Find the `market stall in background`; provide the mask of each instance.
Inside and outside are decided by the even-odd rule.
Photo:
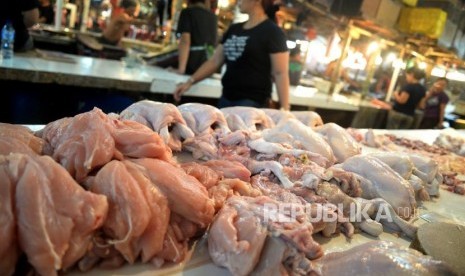
[[[416,3],[384,0],[380,1],[358,1],[349,5],[344,1],[277,1],[276,22],[286,33],[291,56],[289,64],[291,85],[299,92],[295,96],[306,96],[310,98],[317,94],[327,98],[330,107],[334,99],[353,103],[357,106],[350,111],[331,107],[325,108],[317,104],[293,103],[294,109],[317,110],[327,119],[339,123],[344,126],[384,128],[382,109],[377,112],[381,119],[376,122],[367,121],[366,112],[375,112],[380,106],[372,103],[371,98],[389,102],[393,92],[402,84],[405,70],[414,66],[424,70],[426,74],[424,84],[427,88],[439,77],[446,77],[449,81],[448,90],[449,100],[445,125],[461,127],[460,121],[463,117],[461,95],[465,78],[462,58],[463,17],[460,3],[439,1],[420,1]],[[61,58],[68,54],[122,61],[128,72],[158,66],[169,69],[177,59],[177,39],[175,31],[180,10],[187,5],[182,1],[145,1],[140,1],[140,11],[137,17],[138,24],[132,26],[118,46],[102,44],[98,40],[113,14],[117,14],[120,10],[118,1],[57,1],[55,9],[60,5],[64,12],[55,14],[54,25],[43,24],[30,30],[39,51],[26,55],[35,58],[58,61],[57,69],[49,74],[60,74],[60,63],[70,62],[82,66],[75,58]],[[80,87],[102,88],[92,83],[73,84],[65,87],[60,83],[39,77],[20,80],[10,74],[2,74],[1,78],[15,86],[26,87],[20,90],[32,90],[37,78],[43,83],[51,83],[40,89],[52,92],[44,101],[59,101],[61,88],[81,94],[87,91]],[[231,23],[246,20],[236,7],[236,1],[206,2],[207,6],[218,15],[218,34],[219,38]],[[109,89],[99,92],[104,94],[129,96],[127,102],[145,98],[171,101],[163,87],[158,88],[153,86],[150,91],[146,88],[137,90]],[[72,115],[84,110],[69,109],[68,114],[50,114],[49,118]],[[111,110],[101,106],[107,111],[119,112],[126,104],[116,105]],[[29,123],[23,120],[6,116],[5,121]],[[207,96],[197,100],[215,105]],[[10,70],[2,65],[1,70]],[[155,97],[154,92],[163,94]]]

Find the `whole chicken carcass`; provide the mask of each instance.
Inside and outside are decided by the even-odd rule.
[[[410,238],[414,238],[417,231],[417,227],[410,223],[402,219],[396,214],[394,209],[383,199],[378,198],[369,200],[351,197],[342,191],[337,185],[326,182],[321,182],[314,189],[317,195],[322,197],[332,204],[337,205],[340,211],[346,216],[351,218],[351,222],[357,226],[363,231],[373,236],[379,236],[383,231],[383,225],[393,230],[405,233]]]
[[[285,120],[289,118],[295,118],[295,117],[291,112],[287,111],[280,110],[276,109],[266,108],[261,108],[272,121],[276,124],[278,124],[281,120]]]
[[[309,159],[317,163],[322,166],[327,166],[328,160],[320,155],[307,150],[297,149],[291,147],[286,143],[281,143],[266,141],[266,135],[264,138],[260,138],[247,141],[248,147],[262,154],[266,154],[269,156],[275,156],[285,154],[289,154],[297,157],[301,156],[305,156]]]
[[[324,138],[309,127],[305,125],[297,119],[288,119],[280,122],[277,126],[267,130],[267,139],[272,136],[275,135],[279,136],[283,133],[287,133],[293,137],[293,141],[288,142],[295,148],[308,150],[309,151],[320,155],[328,160],[328,165],[334,164],[336,160],[333,151],[328,143]]]
[[[317,127],[323,125],[323,121],[320,115],[317,113],[313,111],[292,111],[291,114],[293,115],[300,121],[304,124],[310,127]]]
[[[415,192],[421,200],[429,200],[430,198],[428,193],[424,186],[427,184],[413,173],[413,171],[416,170],[413,163],[408,155],[396,152],[376,152],[368,154],[380,160],[386,164],[390,167],[410,183]]]
[[[439,186],[443,181],[443,176],[439,171],[439,167],[437,162],[430,158],[416,154],[409,154],[409,156],[415,166],[413,173],[415,175],[422,180],[425,187],[428,192],[430,196],[439,196]]]
[[[229,127],[232,131],[239,130],[255,131],[270,128],[274,126],[274,122],[270,119],[263,110],[257,108],[249,107],[238,106],[234,107],[221,108],[221,112],[225,115]]]
[[[362,181],[362,197],[366,199],[382,198],[388,202],[394,209],[398,215],[405,219],[410,218],[414,213],[416,205],[415,195],[413,189],[409,183],[387,165],[376,158],[371,156],[357,155],[348,159],[342,164],[342,168],[347,171],[353,172],[360,175],[370,181]]]
[[[456,275],[444,262],[433,260],[430,256],[425,256],[421,253],[412,249],[400,246],[395,243],[386,241],[372,241],[341,252],[335,252],[327,254],[320,259],[312,263],[314,271],[317,275],[373,275],[382,272],[381,275]]]
[[[121,112],[120,119],[136,121],[150,128],[159,134],[167,145],[174,151],[181,151],[182,147],[182,141],[194,137],[194,133],[192,131],[187,125],[178,109],[173,104],[150,101],[151,100],[143,100],[131,105]]]
[[[345,129],[338,125],[334,123],[328,123],[315,129],[316,131],[324,136],[328,142],[336,157],[338,163],[344,162],[349,157],[357,155],[361,153],[361,146]]]

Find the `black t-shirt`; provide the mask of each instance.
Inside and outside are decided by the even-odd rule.
[[[47,5],[49,6],[40,6],[39,9],[40,17],[43,17],[47,20],[43,23],[48,24],[53,24],[54,20],[54,10],[52,5]]]
[[[28,31],[24,23],[23,18],[22,12],[32,10],[39,7],[39,4],[37,0],[9,0],[2,2],[2,7],[0,10],[0,31],[5,24],[8,19],[12,22],[15,29],[15,38],[14,49],[17,50],[23,47],[29,37]]]
[[[211,48],[215,46],[217,41],[217,18],[215,14],[205,8],[193,6],[182,10],[180,16],[177,29],[178,35],[185,33],[190,33],[191,37],[191,50],[189,54],[189,58],[187,63],[186,70],[186,74],[193,74],[208,58],[207,54],[208,48]]]
[[[407,115],[414,116],[415,110],[421,100],[426,94],[426,90],[424,86],[418,83],[414,83],[416,84],[408,84],[404,86],[404,87],[400,90],[409,94],[409,97],[406,103],[404,104],[395,103],[393,109],[396,111],[403,113]]]
[[[223,91],[223,96],[230,100],[250,99],[262,103],[271,97],[272,86],[271,63],[270,54],[288,51],[285,35],[281,29],[274,23],[268,19],[248,30],[243,28],[244,23],[232,24],[223,37],[222,41],[226,66],[226,71],[222,79]]]

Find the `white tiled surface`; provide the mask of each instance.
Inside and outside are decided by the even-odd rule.
[[[117,80],[123,80],[145,82],[150,85],[155,75],[159,74],[164,71],[163,69],[150,66],[142,66],[138,68],[129,68],[125,66],[123,62],[119,61],[87,57],[71,55],[65,55],[73,58],[77,63],[70,63],[43,59],[38,57],[25,57],[17,55],[9,62],[1,62],[0,67],[27,70],[32,70],[40,72],[46,72],[66,74],[70,75],[103,78]]]
[[[358,111],[359,107],[360,99],[356,98],[351,98],[337,94],[331,96],[327,94],[318,92],[315,88],[311,88],[302,86],[290,86],[290,103],[293,105],[307,106],[316,108],[333,109],[352,111]],[[177,84],[187,80],[187,76],[182,76],[174,73],[165,71],[165,73],[156,75],[151,86],[151,91],[154,92],[166,94],[172,94]],[[209,78],[198,83],[192,86],[190,90],[185,93],[186,96],[196,97],[219,98],[221,95],[221,90],[222,88],[220,80]],[[275,90],[272,95],[273,100],[277,101],[278,99],[277,93]]]
[[[0,67],[9,68],[19,69],[24,70],[36,70],[36,69],[32,64],[30,61],[30,58],[24,57],[16,56],[11,60],[2,60],[0,57]]]

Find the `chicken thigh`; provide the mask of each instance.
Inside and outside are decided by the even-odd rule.
[[[434,196],[439,196],[439,188],[443,181],[443,175],[439,171],[439,167],[437,162],[427,157],[422,156],[415,154],[408,154],[415,167],[413,171],[413,174],[422,180],[423,184],[429,195]]]
[[[178,106],[178,108],[187,124],[195,134],[195,137],[186,139],[183,143],[183,149],[184,149],[192,153],[195,159],[209,160],[218,158],[218,136],[223,136],[228,134],[231,132],[223,115],[219,109],[209,105],[197,103],[188,103]]]
[[[121,112],[120,119],[136,121],[150,128],[159,134],[167,145],[174,151],[181,151],[182,147],[182,141],[186,139],[194,137],[194,133],[192,131],[187,125],[178,109],[173,104],[150,101],[151,100],[144,100],[133,104]]]
[[[232,107],[222,108],[221,111],[225,116],[229,126],[232,131],[238,130],[242,130],[255,131],[270,128],[274,126],[274,122],[266,114],[263,110],[257,108],[237,106],[238,107]]]
[[[338,125],[334,123],[328,123],[324,125],[315,129],[319,133],[323,135],[326,139],[331,147],[336,158],[338,163],[344,162],[348,158],[357,155],[361,153],[361,146],[345,129]]]
[[[210,134],[216,130],[219,129],[221,133],[229,133],[230,130],[223,114],[220,110],[213,106],[204,104],[196,103],[188,103],[177,106],[187,124],[196,136],[207,133]]]

